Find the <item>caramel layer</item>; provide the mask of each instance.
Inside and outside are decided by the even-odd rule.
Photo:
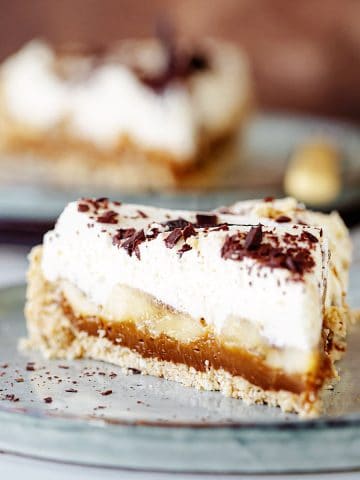
[[[207,334],[201,338],[189,343],[182,343],[164,334],[154,337],[147,331],[137,329],[134,321],[111,322],[97,316],[86,316],[76,315],[67,302],[63,301],[62,306],[64,312],[77,330],[84,331],[92,336],[99,336],[99,333],[116,345],[120,345],[135,351],[145,358],[154,358],[175,363],[181,363],[200,371],[205,371],[209,368],[222,369],[235,376],[240,376],[255,385],[265,390],[271,390],[275,391],[284,390],[298,394],[305,392],[309,393],[318,390],[329,373],[330,365],[328,357],[325,352],[320,360],[318,370],[310,375],[290,375],[280,370],[268,366],[260,357],[237,347],[230,347],[221,343],[211,334]]]

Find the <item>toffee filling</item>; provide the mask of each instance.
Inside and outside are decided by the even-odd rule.
[[[317,367],[314,372],[307,374],[295,374],[291,375],[281,370],[267,365],[261,358],[243,349],[222,344],[213,334],[207,334],[189,343],[183,343],[162,333],[156,337],[144,329],[138,329],[132,320],[118,322],[110,321],[98,316],[77,315],[69,304],[64,298],[61,305],[66,316],[77,330],[86,332],[90,336],[106,338],[116,345],[126,347],[138,353],[145,358],[153,358],[178,364],[184,364],[198,371],[203,372],[211,368],[224,370],[235,376],[241,376],[249,382],[266,390],[280,391],[285,390],[296,394],[317,392],[331,372],[330,359],[324,350],[320,356]]]

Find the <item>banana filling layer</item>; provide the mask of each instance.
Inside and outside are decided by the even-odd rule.
[[[76,287],[70,283],[63,281],[60,285],[63,311],[77,330],[84,331],[93,336],[105,337],[115,344],[130,348],[146,358],[152,357],[176,363],[182,363],[201,371],[205,371],[210,368],[223,369],[233,375],[238,375],[263,389],[282,390],[298,393],[314,391],[323,383],[323,378],[329,374],[329,366],[326,354],[317,351],[305,351],[294,348],[280,348],[273,346],[262,336],[260,330],[243,317],[229,318],[219,333],[215,333],[213,327],[207,324],[206,318],[194,318],[159,302],[153,297],[139,290],[123,285],[117,285],[102,308],[94,304]]]

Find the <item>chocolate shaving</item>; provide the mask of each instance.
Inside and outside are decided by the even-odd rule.
[[[90,208],[89,205],[88,205],[84,203],[79,203],[78,206],[78,211],[81,212],[85,212],[89,211]]]
[[[300,247],[293,242],[287,242],[285,247],[275,246],[279,243],[275,241],[275,245],[265,240],[273,238],[268,232],[265,238],[260,240],[259,227],[253,227],[248,234],[244,238],[244,234],[240,233],[227,237],[221,249],[221,256],[226,260],[240,261],[246,257],[253,258],[263,265],[272,268],[283,268],[300,275],[310,270],[316,265],[309,249]]]
[[[6,400],[13,402],[18,402],[19,400],[19,398],[14,395],[16,394],[6,394],[5,397]]]
[[[150,76],[140,75],[140,80],[146,85],[154,90],[155,92],[160,93],[171,83],[175,81],[184,80],[194,72],[202,71],[209,68],[209,62],[205,54],[199,51],[191,54],[178,48],[173,27],[166,21],[162,21],[157,24],[156,34],[162,46],[166,56],[166,64],[163,70],[156,75]]]
[[[126,250],[129,256],[131,256],[135,251],[135,254],[140,261],[140,251],[139,246],[146,238],[143,230],[139,230],[141,231],[136,232],[125,240],[120,246]]]
[[[116,224],[118,220],[118,213],[112,210],[109,210],[96,218],[97,222],[107,224]]]
[[[290,256],[289,256],[285,258],[285,264],[288,269],[293,272],[298,272],[298,268],[297,264],[294,259]]]
[[[162,93],[169,84],[175,81],[183,81],[193,73],[207,69],[209,67],[209,63],[206,57],[203,53],[199,52],[187,57],[185,54],[181,55],[176,53],[171,53],[171,56],[168,56],[168,60],[165,70],[156,76],[148,76],[140,75],[140,80],[147,86],[152,89],[157,93]]]
[[[205,55],[199,52],[195,52],[194,54],[190,56],[188,63],[188,68],[190,72],[201,71],[205,70],[209,67],[209,63]]]
[[[218,218],[217,215],[216,215],[196,214],[196,217],[197,225],[201,227],[205,227],[216,226],[218,222]]]
[[[283,237],[284,242],[289,245],[292,244],[296,243],[298,239],[297,235],[286,232]]]
[[[66,389],[65,392],[70,393],[76,393],[79,391],[73,388],[68,388],[70,389]]]
[[[148,214],[147,216],[143,211],[139,210],[137,210],[138,213],[141,218],[148,218]]]
[[[184,229],[183,228],[182,234],[185,241],[190,237],[196,235],[196,232],[192,224],[190,223],[188,223]]]
[[[283,215],[282,215],[278,217],[274,220],[278,223],[284,223],[291,222],[291,218],[287,216]]]
[[[165,227],[168,231],[173,230],[176,228],[184,229],[189,223],[189,222],[182,218],[177,218],[179,219],[171,220],[170,220],[161,224],[161,225]]]
[[[311,243],[318,243],[318,239],[311,233],[307,231],[305,231],[302,233],[302,237],[304,237]]]
[[[48,404],[52,403],[53,400],[52,397],[45,397],[44,400],[45,403]]]
[[[305,249],[299,249],[298,252],[295,248],[290,251],[288,251],[288,255],[286,259],[286,264],[289,269],[293,272],[302,274],[306,270],[310,268],[315,264],[311,256],[309,251]]]
[[[109,204],[110,203],[108,198],[104,197],[103,197],[96,199],[91,198],[87,198],[83,197],[79,202],[78,209],[80,204],[85,205],[90,209],[91,206],[95,212],[97,214],[97,210],[104,209],[108,208]],[[116,205],[118,203],[116,202],[112,202]]]
[[[177,252],[180,258],[181,258],[184,253],[192,249],[192,247],[188,244],[184,243],[182,247],[177,251],[179,252]]]
[[[134,235],[136,231],[134,228],[129,228],[125,229],[118,229],[116,234],[113,236],[112,241],[113,245],[120,245],[121,243],[121,241]]]
[[[286,264],[286,260],[287,258],[285,253],[281,252],[281,250],[279,249],[274,248],[274,249],[269,251],[269,259],[267,265],[268,266],[272,268],[280,268],[283,266],[287,266]]]
[[[160,230],[158,228],[154,227],[149,231],[151,232],[147,233],[146,238],[147,239],[151,240],[156,239],[160,232]]]
[[[173,248],[180,239],[182,236],[182,230],[179,228],[175,228],[164,240],[165,244],[167,248]]]
[[[260,245],[263,237],[261,224],[257,225],[259,226],[253,227],[251,229],[246,236],[245,241],[245,245],[244,245],[246,250],[256,250]]]
[[[93,201],[97,204],[108,203],[109,201],[110,200],[106,197],[100,197],[94,200],[96,201]]]

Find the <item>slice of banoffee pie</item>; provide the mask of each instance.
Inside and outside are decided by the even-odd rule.
[[[341,277],[331,266],[337,264],[339,252],[331,248],[335,230],[328,228],[340,218],[327,216],[324,228],[319,225],[319,217],[300,206],[293,207],[295,214],[285,222],[280,208],[287,204],[279,204],[280,213],[276,218],[266,215],[265,208],[256,218],[256,208],[267,203],[245,204],[242,212],[239,204],[214,212],[178,211],[113,202],[104,198],[80,200],[69,204],[61,215],[54,229],[46,234],[43,245],[33,248],[30,258],[26,312],[29,337],[27,345],[41,350],[48,358],[91,358],[104,361],[206,390],[219,390],[229,396],[241,398],[248,403],[264,403],[306,415],[319,413],[322,388],[337,375],[333,364],[345,347],[347,308],[345,302],[345,267]],[[341,229],[342,241],[348,241],[347,229]]]

